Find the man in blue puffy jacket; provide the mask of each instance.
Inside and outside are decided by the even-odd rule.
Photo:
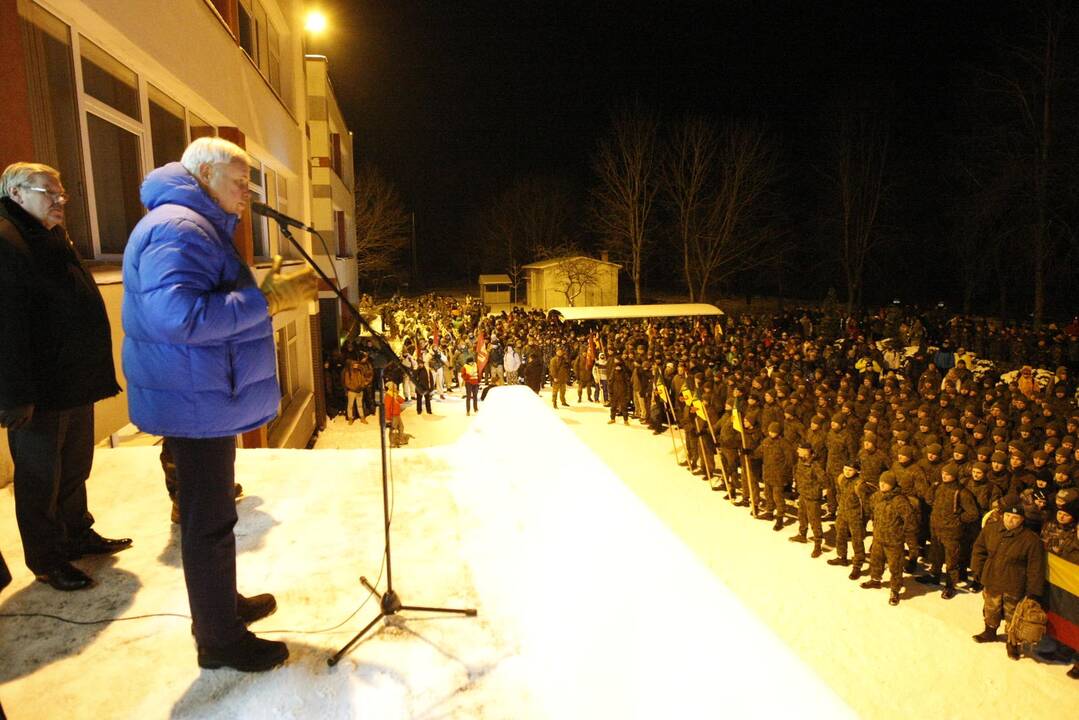
[[[124,253],[123,366],[127,380],[130,418],[142,431],[166,437],[178,475],[182,557],[200,666],[206,668],[230,667],[245,671],[268,670],[288,658],[286,644],[259,639],[244,626],[274,611],[276,601],[269,593],[246,599],[236,589],[234,474],[236,436],[264,425],[277,414],[279,400],[271,315],[315,298],[315,281],[309,270],[289,276],[280,275],[280,258],[260,288],[233,244],[231,235],[249,200],[247,156],[240,147],[219,138],[199,138],[186,149],[180,163],[170,163],[147,175],[140,196],[149,213],[135,226]]]

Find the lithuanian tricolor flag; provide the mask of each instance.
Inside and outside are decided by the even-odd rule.
[[[1047,570],[1049,583],[1047,612],[1048,620],[1048,630],[1052,637],[1075,650],[1079,650],[1079,566],[1049,552]]]

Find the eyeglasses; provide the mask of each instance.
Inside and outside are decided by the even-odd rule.
[[[55,202],[65,203],[69,201],[70,197],[68,193],[62,191],[60,192],[55,192],[43,187],[22,186],[26,189],[31,191],[43,193],[51,200]]]

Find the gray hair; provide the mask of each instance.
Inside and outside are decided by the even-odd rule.
[[[54,168],[45,164],[25,162],[16,162],[7,166],[0,177],[0,197],[9,197],[11,188],[28,185],[31,177],[41,174],[49,175],[59,181],[60,173]]]
[[[196,139],[185,149],[180,162],[188,172],[197,177],[201,165],[223,163],[242,162],[248,165],[248,157],[246,151],[233,143],[222,138],[206,136]]]

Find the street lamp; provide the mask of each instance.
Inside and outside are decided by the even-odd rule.
[[[307,12],[304,25],[306,31],[313,36],[317,36],[325,31],[327,27],[327,18],[320,10],[312,9]]]

